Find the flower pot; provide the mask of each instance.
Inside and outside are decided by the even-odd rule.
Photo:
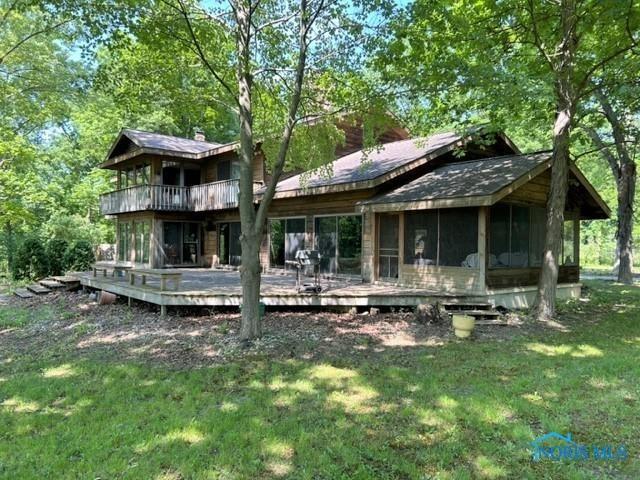
[[[475,318],[467,315],[458,315],[454,314],[452,322],[454,330],[455,335],[459,338],[468,338],[475,326]]]
[[[98,296],[98,304],[101,305],[107,305],[115,303],[116,299],[116,295],[112,293],[104,291],[100,291],[99,295]]]

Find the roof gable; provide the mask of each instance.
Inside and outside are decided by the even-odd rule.
[[[105,161],[114,160],[118,157],[140,150],[170,152],[179,156],[185,156],[202,154],[218,148],[221,144],[178,137],[131,129],[122,129],[108,153]]]

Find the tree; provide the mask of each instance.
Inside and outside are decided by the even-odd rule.
[[[583,127],[595,147],[607,163],[615,180],[617,199],[615,269],[619,283],[633,284],[633,236],[635,193],[637,177],[637,166],[635,157],[640,139],[640,132],[637,122],[637,88],[634,84],[616,79],[616,82],[607,81],[608,87],[604,87],[600,81],[593,91],[595,99],[593,113],[587,118]]]
[[[323,165],[332,159],[336,144],[341,140],[341,134],[331,120],[331,116],[345,109],[349,80],[357,80],[358,58],[364,54],[365,28],[361,21],[367,15],[357,13],[362,6],[347,1],[301,0],[294,2],[239,0],[230,2],[230,10],[216,4],[212,9],[182,0],[163,0],[164,6],[183,20],[181,27],[173,23],[163,22],[160,29],[196,53],[203,68],[210,74],[214,85],[222,87],[224,94],[217,100],[237,116],[239,128],[240,190],[239,199],[242,257],[240,270],[243,296],[241,339],[250,340],[261,335],[259,308],[261,279],[259,253],[269,208],[282,173],[289,168],[301,167],[306,170]],[[258,143],[267,160],[270,175],[258,205],[254,205],[253,173]],[[215,46],[207,46],[207,32],[219,41]],[[230,41],[232,46],[230,65],[226,54]]]
[[[441,111],[452,106],[465,113],[462,118],[487,118],[499,126],[519,117],[528,123],[546,117],[553,126],[550,135],[553,147],[551,189],[547,206],[546,236],[534,314],[541,321],[554,316],[562,228],[566,198],[572,133],[579,119],[576,115],[591,92],[591,80],[622,55],[634,53],[639,12],[635,2],[558,0],[551,2],[536,2],[532,0],[514,0],[506,2],[480,1],[435,2],[417,1],[397,22],[393,39],[382,51],[380,64],[387,65],[383,70],[390,79],[398,80],[397,68],[410,83],[419,86],[429,85],[426,90],[433,94],[426,102],[428,107]]]

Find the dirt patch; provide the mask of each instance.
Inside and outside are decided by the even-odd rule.
[[[346,355],[364,357],[390,350],[409,351],[413,349],[438,346],[457,341],[448,323],[428,324],[418,322],[412,312],[381,313],[376,315],[362,314],[332,313],[321,311],[289,312],[267,312],[263,324],[264,337],[248,345],[241,344],[237,337],[240,324],[239,313],[198,310],[160,318],[156,307],[138,303],[130,308],[125,304],[99,305],[87,295],[79,293],[56,293],[27,300],[5,299],[4,307],[12,307],[28,313],[30,321],[19,327],[0,329],[0,341],[4,347],[4,360],[14,357],[68,354],[125,360],[130,359],[190,368],[210,365],[241,357],[298,358],[334,358]],[[546,328],[526,321],[514,314],[509,318],[511,326],[477,326],[473,341],[506,340]]]

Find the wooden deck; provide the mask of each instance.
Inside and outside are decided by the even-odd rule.
[[[327,307],[340,306],[349,307],[414,306],[421,303],[443,300],[450,302],[463,301],[469,297],[444,294],[440,292],[385,284],[364,284],[357,280],[333,279],[322,279],[323,292],[319,294],[297,293],[294,275],[264,274],[262,278],[261,293],[262,301],[265,305],[275,307]],[[122,296],[163,306],[239,306],[242,302],[240,277],[238,272],[206,269],[181,269],[182,278],[179,291],[160,291],[160,280],[149,278],[146,285],[130,285],[126,278],[94,276],[89,272],[75,274],[80,280],[83,286],[106,291]]]

